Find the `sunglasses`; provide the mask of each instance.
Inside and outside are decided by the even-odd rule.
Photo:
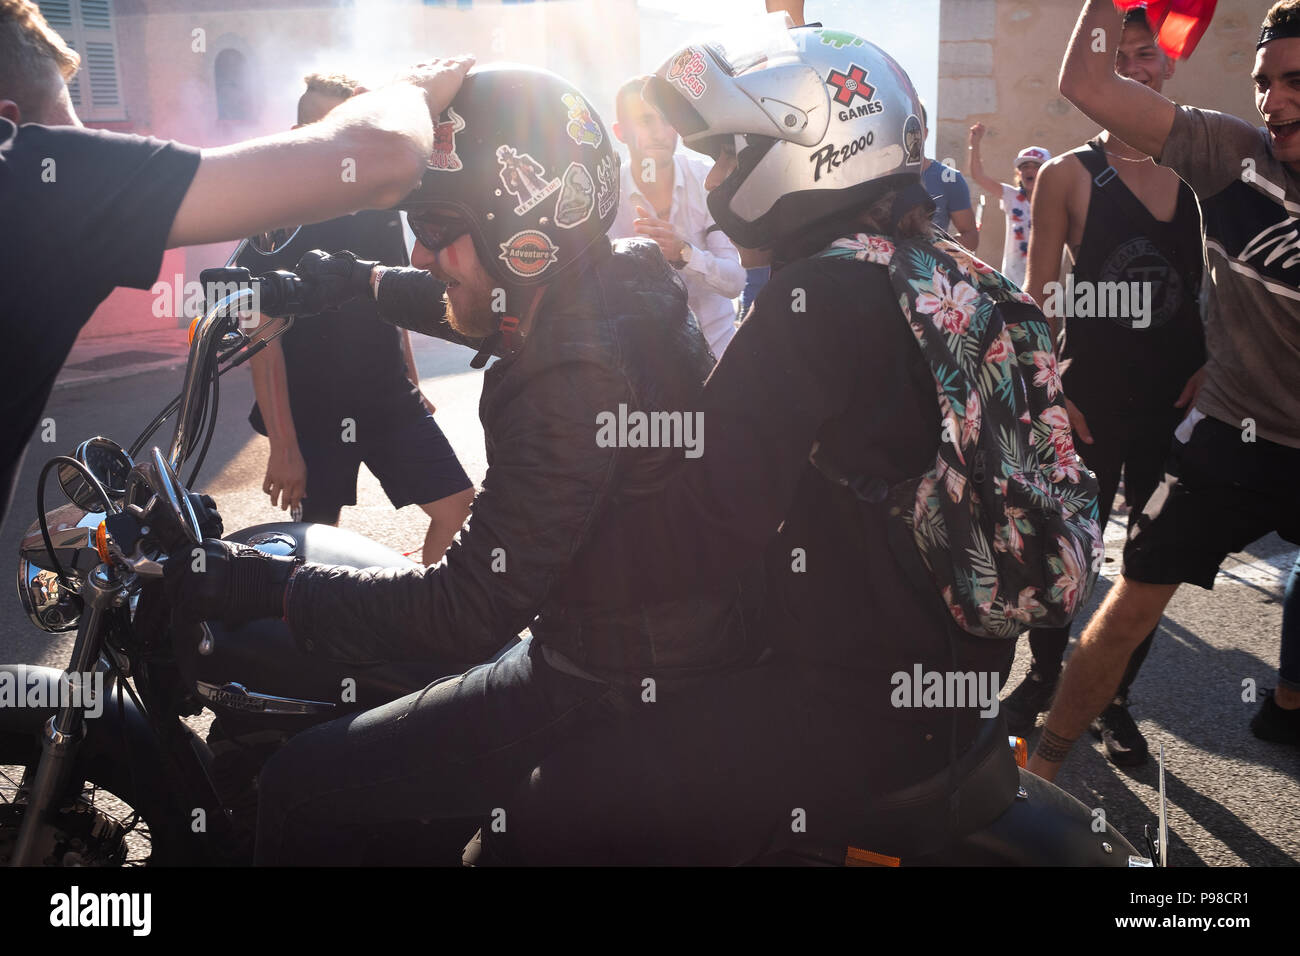
[[[469,222],[459,217],[452,217],[433,212],[422,212],[412,213],[408,212],[407,222],[417,241],[430,252],[436,252],[456,241],[460,237],[470,232]]]

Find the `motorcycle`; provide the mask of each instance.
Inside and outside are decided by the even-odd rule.
[[[255,300],[260,313],[294,319],[309,292],[302,278],[284,271],[257,276],[228,265],[200,275],[205,288],[230,287],[194,324],[182,391],[128,448],[98,436],[45,463],[37,485],[37,519],[21,543],[17,582],[22,602],[34,625],[50,633],[77,631],[67,670],[18,664],[0,665],[0,862],[15,865],[223,865],[251,863],[256,811],[256,776],[267,759],[293,735],[316,724],[395,700],[443,676],[419,661],[344,666],[303,654],[282,620],[259,620],[237,628],[173,619],[162,588],[163,565],[179,544],[200,545],[202,501],[193,493],[216,424],[221,376],[251,358],[275,336],[256,340],[240,327],[237,314]],[[956,768],[863,809],[863,834],[916,835],[904,865],[1152,865],[1165,851],[1163,801],[1159,836],[1148,839],[1150,857],[1142,856],[1125,837],[1063,791],[1019,767],[1000,721],[993,721]],[[608,852],[618,837],[588,828],[589,841],[571,839],[585,828],[574,794],[596,795],[592,775],[608,776],[621,748],[618,728],[609,728],[555,752],[522,783],[516,819],[542,820],[531,843],[485,825],[465,849],[466,864],[541,862],[633,862]],[[229,533],[226,538],[277,555],[301,555],[308,561],[358,567],[412,567],[409,558],[350,531],[292,521],[263,524]],[[705,862],[832,865],[899,859],[864,846],[816,846],[766,837],[733,858]],[[962,809],[939,841],[916,823],[940,805]],[[52,469],[70,503],[46,511],[43,486]],[[167,452],[146,443],[173,413],[177,416]],[[215,715],[205,740],[184,721],[207,709]],[[466,838],[484,821],[465,821]]]

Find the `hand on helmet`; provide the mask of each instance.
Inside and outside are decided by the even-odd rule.
[[[258,618],[282,616],[285,591],[290,575],[299,562],[297,558],[271,556],[245,545],[209,538],[196,547],[186,543],[169,554],[164,570],[164,583],[174,616],[186,620],[219,620],[234,626]]]
[[[474,64],[475,58],[467,53],[448,58],[437,58],[411,66],[397,75],[395,82],[411,84],[421,89],[425,94],[432,120],[436,122],[439,116],[449,105],[460,88],[465,75]]]
[[[317,249],[305,253],[295,268],[297,275],[306,281],[307,291],[304,296],[304,309],[309,312],[319,312],[334,309],[345,302],[356,297],[370,295],[370,278],[373,269],[381,264],[377,262],[358,259],[355,254],[346,251],[330,254]]]

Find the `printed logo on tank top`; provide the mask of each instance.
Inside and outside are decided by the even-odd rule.
[[[1183,302],[1183,279],[1177,269],[1170,263],[1149,238],[1138,236],[1117,246],[1107,255],[1100,269],[1100,281],[1105,282],[1123,282],[1134,288],[1149,289],[1150,300],[1149,328],[1158,328],[1174,318]],[[1126,328],[1132,327],[1134,320],[1112,315],[1111,320]]]

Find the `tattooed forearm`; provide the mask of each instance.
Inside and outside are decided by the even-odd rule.
[[[1063,762],[1072,747],[1074,740],[1063,737],[1045,727],[1041,738],[1037,746],[1035,754],[1040,759],[1055,763]]]

